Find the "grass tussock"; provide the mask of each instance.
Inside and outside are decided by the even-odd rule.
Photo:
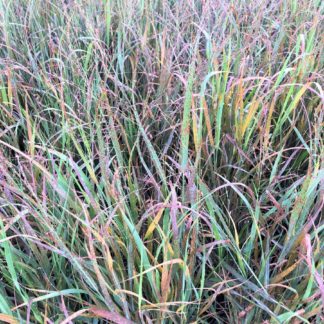
[[[236,1],[109,0],[101,1],[69,0],[0,0],[0,322],[10,323],[323,323],[323,222],[321,213],[324,203],[323,94],[323,21],[324,3],[319,0],[242,0]]]

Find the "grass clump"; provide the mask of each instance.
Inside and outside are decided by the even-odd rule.
[[[0,216],[0,321],[10,323],[323,323],[324,286],[323,281],[323,225],[321,212],[324,204],[323,95],[323,2],[318,0],[234,1],[109,0],[101,1],[67,0],[0,0]]]

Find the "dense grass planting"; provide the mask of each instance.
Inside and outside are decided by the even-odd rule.
[[[0,0],[0,323],[209,323],[324,323],[323,246],[324,164],[323,125],[324,110],[323,73],[324,2],[317,0],[176,0]]]

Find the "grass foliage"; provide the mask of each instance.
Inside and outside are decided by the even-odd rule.
[[[323,225],[321,212],[324,204],[323,93],[323,25],[324,2],[317,0],[176,0],[10,0],[0,1],[0,321],[10,323],[323,323]]]

